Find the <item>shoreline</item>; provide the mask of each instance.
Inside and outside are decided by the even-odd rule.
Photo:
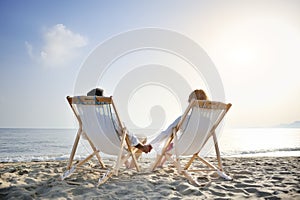
[[[295,150],[290,150],[284,151],[286,150],[272,151],[264,151],[251,153],[247,153],[237,154],[227,155],[221,154],[222,158],[255,158],[270,157],[274,157],[278,158],[283,157],[299,157],[300,155],[300,149],[298,148]],[[35,162],[64,162],[68,161],[69,158],[65,156],[52,157],[50,156],[43,156],[46,158],[42,156],[38,156],[37,157],[33,157],[23,158],[25,157],[18,158],[20,157],[8,158],[4,159],[4,158],[0,159],[0,164],[3,163],[14,163]],[[145,154],[142,156],[148,159],[155,159],[156,155],[155,153],[151,154]],[[88,154],[84,155],[76,155],[74,160],[79,159],[83,159],[91,153],[90,151]],[[116,157],[114,156],[107,155],[105,154],[101,154],[100,156],[105,159],[110,159]],[[215,155],[207,155],[206,157],[210,158],[211,157],[215,157]]]
[[[300,157],[226,157],[222,158],[224,170],[234,179],[230,182],[216,176],[211,172],[206,174],[196,173],[197,181],[202,185],[199,187],[192,185],[181,175],[179,175],[174,167],[171,163],[167,163],[164,167],[151,172],[148,169],[153,159],[145,158],[141,158],[138,162],[141,167],[141,172],[130,170],[121,169],[119,176],[114,176],[104,184],[98,187],[94,187],[99,178],[99,174],[93,172],[85,165],[86,170],[81,170],[69,177],[63,181],[59,180],[61,175],[66,167],[68,161],[49,161],[0,163],[0,199],[48,199],[52,198],[59,199],[157,199],[252,199],[300,199]],[[113,163],[111,159],[105,157],[104,162],[112,165]],[[96,161],[93,160],[90,165],[95,167]]]

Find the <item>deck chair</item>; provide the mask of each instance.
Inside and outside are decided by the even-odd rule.
[[[131,157],[137,171],[140,170],[134,153],[138,150],[132,147],[126,129],[121,122],[114,103],[112,97],[86,96],[81,96],[69,97],[68,95],[67,99],[79,123],[79,127],[68,163],[67,169],[63,174],[61,178],[64,179],[71,175],[74,171],[78,169],[85,163],[95,156],[100,164],[101,168],[99,171],[103,176],[99,178],[98,185],[105,183],[112,175],[117,175],[120,168],[125,161]],[[91,147],[93,151],[89,156],[75,164],[73,164],[74,158],[79,141],[81,138],[86,139]],[[117,158],[114,166],[108,168],[100,157],[100,152],[108,155],[112,155]],[[121,130],[121,134],[117,132]]]
[[[205,171],[216,171],[218,175],[226,179],[231,180],[231,177],[225,174],[221,161],[221,157],[215,132],[220,123],[232,105],[219,102],[199,100],[193,100],[188,106],[178,123],[173,129],[173,133],[167,138],[162,146],[161,154],[159,152],[156,159],[151,167],[152,171],[160,164],[163,159],[170,161],[175,165],[179,173],[184,175],[190,182],[196,185],[200,184],[192,176],[190,172]],[[218,165],[216,166],[205,159],[201,154],[201,152],[209,142],[213,142],[214,144]],[[199,160],[205,168],[189,169],[195,159]],[[180,157],[191,157],[185,166],[181,166]],[[170,146],[174,147],[170,150]]]

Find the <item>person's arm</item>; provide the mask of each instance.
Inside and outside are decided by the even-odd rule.
[[[150,142],[150,144],[154,144],[159,143],[166,139],[166,138],[172,134],[173,128],[177,125],[181,118],[181,116],[179,117],[171,124],[169,126],[166,130],[161,132],[157,137]]]
[[[131,146],[133,146],[137,148],[143,152],[147,153],[151,151],[152,150],[152,146],[150,144],[146,145],[144,145],[141,143],[140,142],[136,136],[132,134],[127,130],[126,131],[128,136],[131,143]],[[119,135],[122,136],[119,134],[122,134],[121,128],[119,126],[117,127]],[[113,119],[116,123],[115,115],[113,115]]]
[[[130,143],[131,141],[131,146],[133,146],[137,148],[143,152],[147,153],[151,151],[152,147],[150,144],[146,145],[145,145],[141,143],[140,142],[136,136],[132,134],[127,131],[127,133],[129,137]]]

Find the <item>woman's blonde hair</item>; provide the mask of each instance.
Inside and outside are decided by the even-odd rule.
[[[200,90],[198,89],[194,90],[189,96],[189,97],[188,101],[190,102],[193,100],[191,99],[202,100],[208,100],[208,98],[205,92],[201,89]]]

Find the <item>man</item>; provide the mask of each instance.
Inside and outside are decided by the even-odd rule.
[[[146,145],[142,144],[135,135],[128,132],[129,139],[131,143],[131,146],[133,146],[137,148],[143,152],[145,153],[149,153],[151,151],[152,147],[150,144]],[[96,89],[93,89],[87,93],[87,96],[103,96],[103,89],[98,88],[94,88]],[[118,131],[118,133],[121,137],[122,132],[120,127],[117,127]],[[115,120],[115,116],[113,114],[113,119],[116,123],[114,124],[118,124],[116,118]]]

